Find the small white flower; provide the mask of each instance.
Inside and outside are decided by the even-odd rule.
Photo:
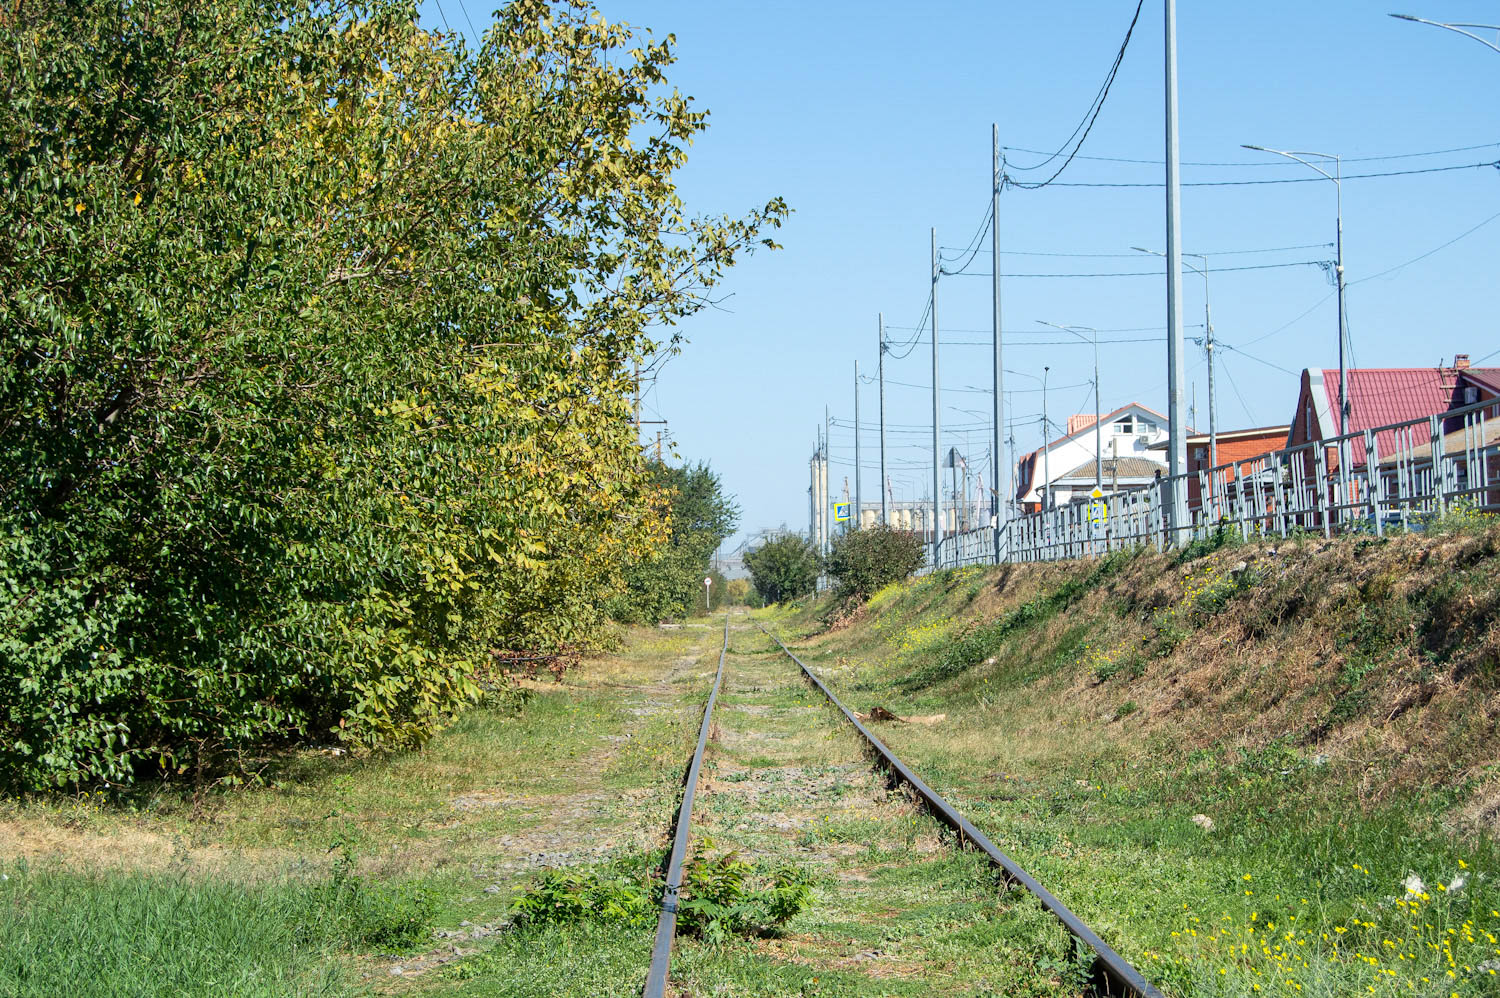
[[[1417,875],[1414,874],[1407,877],[1403,883],[1408,895],[1419,895],[1425,892],[1426,888],[1423,882]]]
[[[1462,890],[1466,885],[1468,881],[1468,875],[1460,873],[1448,884],[1447,889],[1450,892],[1456,892]]]

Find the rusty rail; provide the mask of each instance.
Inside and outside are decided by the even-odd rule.
[[[1162,994],[1062,902],[1043,887],[1015,861],[1002,852],[975,826],[909,768],[844,706],[822,680],[773,633],[764,627],[757,625],[800,667],[805,675],[846,718],[875,751],[883,767],[913,789],[934,815],[957,832],[961,840],[971,843],[985,853],[993,864],[1001,869],[1008,880],[1021,886],[1037,897],[1044,907],[1062,922],[1066,929],[1094,953],[1094,975],[1104,995],[1131,995],[1137,998],[1165,998]]]

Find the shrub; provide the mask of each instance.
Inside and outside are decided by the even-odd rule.
[[[699,855],[685,870],[682,901],[679,906],[679,925],[684,931],[711,943],[723,942],[733,935],[761,934],[781,926],[812,904],[811,879],[806,872],[791,866],[780,866],[763,875],[758,875],[754,866],[732,852],[715,856]]]
[[[650,890],[640,879],[623,876],[606,877],[594,871],[549,870],[542,874],[532,887],[515,899],[512,908],[516,924],[542,924],[593,921],[639,926],[649,924],[655,911]]]
[[[678,930],[711,942],[722,942],[732,936],[763,933],[777,928],[812,904],[811,877],[799,868],[782,865],[763,873],[733,853],[710,855],[714,843],[704,839],[700,853],[685,867],[678,911]],[[516,925],[563,924],[582,922],[644,926],[654,922],[660,901],[661,883],[639,875],[622,874],[617,864],[612,870],[553,870],[544,872],[512,905]]]
[[[923,544],[916,533],[894,529],[886,525],[880,525],[872,528],[847,532],[834,538],[826,569],[836,583],[840,603],[862,602],[885,585],[907,578],[921,566],[923,559]]]
[[[766,604],[777,603],[810,593],[814,590],[819,570],[819,557],[809,541],[798,535],[787,534],[767,541],[752,551],[746,553],[744,560],[755,590]]]

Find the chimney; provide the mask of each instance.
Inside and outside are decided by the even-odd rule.
[[[1456,354],[1454,360],[1453,366],[1455,370],[1465,370],[1470,368],[1470,358],[1468,354]]]

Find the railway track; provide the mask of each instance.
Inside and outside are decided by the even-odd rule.
[[[1162,994],[1084,922],[1015,861],[1000,850],[983,833],[905,764],[850,711],[818,676],[773,633],[761,626],[760,630],[799,668],[801,676],[839,711],[858,734],[864,748],[876,757],[878,765],[893,781],[910,788],[931,816],[954,831],[961,844],[977,848],[1009,883],[1025,888],[1093,956],[1091,985],[1094,995],[1127,995],[1139,998],[1163,998]],[[723,647],[712,691],[703,714],[697,745],[690,765],[683,801],[679,809],[654,948],[644,991],[645,998],[665,997],[685,856],[691,836],[693,809],[703,758],[713,724],[713,711],[724,681],[725,663],[729,653],[729,619],[726,615]]]

